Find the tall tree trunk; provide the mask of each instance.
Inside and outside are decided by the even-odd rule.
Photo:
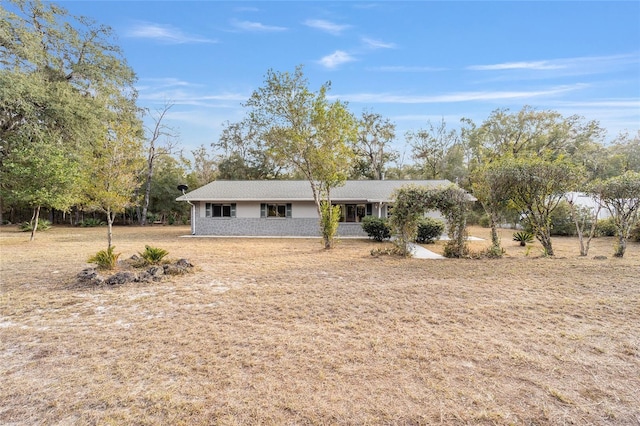
[[[112,226],[114,221],[115,215],[108,208],[107,213],[107,225],[108,233],[107,231],[108,245],[108,249],[110,249],[112,245]]]
[[[34,240],[39,220],[40,206],[38,205],[34,210],[34,212],[31,220],[32,228],[30,239],[30,242]]]
[[[498,220],[494,214],[491,214],[490,217],[491,235],[492,247],[495,249],[499,250],[501,247],[500,239],[497,230],[497,224]]]
[[[624,255],[626,250],[627,240],[621,231],[619,230],[618,240],[615,249],[614,256],[622,258]]]
[[[537,236],[538,239],[542,245],[545,251],[545,255],[550,256],[554,256],[550,234],[547,232],[539,232]]]
[[[147,216],[150,197],[151,186],[152,182],[154,161],[155,157],[155,149],[153,146],[150,148],[147,167],[147,173],[145,181],[145,191],[143,203],[142,211],[140,219],[140,224],[144,227],[147,223]]]

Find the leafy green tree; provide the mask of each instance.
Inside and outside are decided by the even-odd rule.
[[[135,109],[135,75],[122,56],[118,47],[113,43],[111,30],[84,17],[70,16],[66,10],[52,3],[44,3],[38,0],[9,0],[0,7],[0,198],[31,205],[37,197],[42,206],[60,205],[59,200],[68,199],[72,179],[66,184],[55,178],[57,168],[74,176],[73,170],[84,167],[83,160],[89,150],[87,142],[103,137],[105,123],[112,121],[122,107]],[[50,175],[51,179],[43,179],[37,195],[33,186],[19,186],[28,184],[21,177],[24,170],[38,171],[42,176]],[[8,166],[19,157],[21,157],[19,167]]]
[[[171,224],[185,217],[188,217],[189,211],[189,206],[185,203],[175,201],[177,186],[185,183],[185,170],[183,165],[178,160],[171,156],[163,156],[158,158],[155,167],[156,171],[153,176],[149,208],[149,212],[161,215],[164,218]]]
[[[382,115],[367,111],[364,111],[358,123],[358,130],[357,139],[354,145],[355,159],[352,173],[354,178],[364,177],[368,179],[381,180],[385,178],[386,165],[398,159],[398,153],[390,147],[395,137],[395,124],[391,123],[389,119],[383,118]]]
[[[281,163],[266,146],[260,127],[254,122],[250,120],[245,120],[235,123],[226,122],[218,142],[210,144],[213,148],[222,152],[219,157],[218,164],[219,179],[232,180],[242,180],[273,179],[281,177],[283,173],[283,167]]]
[[[627,133],[621,133],[616,138],[606,149],[608,162],[603,178],[616,176],[625,172],[630,171],[640,172],[640,131],[632,136]]]
[[[579,116],[565,117],[555,111],[539,111],[529,106],[526,106],[516,113],[510,113],[508,109],[496,109],[490,115],[480,126],[476,126],[471,120],[463,119],[465,126],[463,134],[472,153],[472,168],[505,156],[516,158],[536,156],[552,160],[564,155],[568,158],[577,156],[583,146],[587,146],[592,142],[601,138],[603,132],[596,121],[586,122]]]
[[[119,121],[111,125],[105,133],[106,137],[92,142],[92,160],[86,167],[87,174],[85,178],[87,183],[86,190],[89,208],[105,212],[107,219],[107,234],[108,248],[112,247],[112,227],[116,214],[123,212],[133,204],[133,198],[138,186],[139,171],[144,167],[143,146],[139,122],[127,120],[125,116]]]
[[[599,202],[602,205],[608,209],[612,216],[617,231],[616,233],[618,239],[614,255],[617,257],[623,257],[625,253],[628,240],[634,225],[640,220],[640,172],[628,171],[623,174],[607,179],[593,182],[588,189],[588,193],[592,194]]]
[[[497,255],[502,253],[500,238],[498,234],[498,226],[503,213],[507,208],[509,204],[509,196],[506,190],[503,186],[503,178],[500,161],[486,164],[474,170],[472,177],[472,189],[474,195],[482,205],[489,219],[491,231],[492,252]]]
[[[218,172],[217,169],[217,162],[209,153],[203,145],[201,145],[191,152],[193,160],[181,156],[181,160],[187,170],[189,171],[186,177],[189,186],[193,188],[197,188],[207,184],[215,180]]]
[[[309,180],[320,221],[321,232],[325,249],[332,248],[334,235],[325,227],[333,222],[334,209],[322,209],[322,204],[331,205],[331,190],[346,181],[354,155],[351,147],[356,137],[356,120],[341,101],[330,102],[326,96],[331,84],[326,83],[315,93],[309,90],[307,81],[303,74],[302,66],[298,66],[293,73],[268,71],[264,86],[255,91],[245,105],[251,109],[249,118],[261,131],[261,138],[269,151],[279,163],[293,169]]]
[[[485,172],[486,180],[490,182],[492,192],[491,197],[494,202],[508,199],[515,209],[524,217],[534,234],[545,250],[546,254],[550,256],[554,255],[551,239],[551,214],[564,198],[565,193],[573,190],[581,180],[582,170],[562,159],[547,161],[537,157],[508,159],[490,164]]]
[[[38,226],[41,208],[52,208],[65,211],[80,199],[81,189],[79,164],[56,141],[33,141],[29,144],[22,144],[12,150],[9,156],[5,157],[3,164],[4,175],[12,180],[4,182],[9,199],[15,199],[28,206],[34,211],[31,221],[31,233],[30,240],[34,239]]]

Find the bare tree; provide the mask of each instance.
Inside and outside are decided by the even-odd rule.
[[[397,160],[399,155],[397,151],[391,149],[390,145],[395,137],[395,124],[391,123],[389,119],[383,117],[379,114],[364,111],[358,123],[358,133],[357,140],[354,145],[354,151],[356,155],[354,166],[354,174],[358,177],[363,176],[369,179],[378,180],[384,179],[384,173],[387,164]]]
[[[421,162],[423,167],[426,179],[442,179],[446,168],[445,162],[448,151],[460,141],[456,130],[448,130],[444,118],[437,126],[429,121],[427,123],[427,128],[416,131],[410,131],[405,134],[406,139],[412,147],[413,151],[413,158]]]
[[[163,122],[169,110],[172,108],[173,104],[169,103],[165,103],[163,107],[157,110],[152,117],[154,123],[153,128],[147,128],[147,147],[146,145],[147,158],[145,182],[144,186],[145,190],[142,211],[139,219],[142,226],[147,225],[147,216],[153,175],[155,162],[160,156],[173,154],[176,150],[178,144],[177,135],[174,129],[168,126]]]

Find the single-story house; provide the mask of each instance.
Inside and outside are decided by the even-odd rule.
[[[319,218],[309,182],[300,180],[260,180],[256,181],[215,181],[178,197],[177,200],[191,203],[191,230],[193,235],[234,236],[320,236]],[[338,236],[366,236],[360,223],[365,216],[386,217],[390,214],[394,190],[410,184],[431,187],[446,187],[452,183],[447,180],[351,180],[331,191],[332,204],[341,206],[342,215],[338,231]],[[429,212],[429,216],[440,217],[440,212]]]

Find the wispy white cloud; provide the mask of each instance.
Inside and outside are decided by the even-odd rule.
[[[345,63],[351,62],[356,60],[355,58],[346,52],[339,50],[335,51],[335,52],[320,59],[318,62],[325,67],[331,69],[335,68]]]
[[[352,27],[350,25],[342,24],[337,24],[329,21],[317,19],[309,19],[304,22],[304,25],[313,28],[326,32],[333,35],[340,35],[344,31]]]
[[[280,32],[287,31],[289,28],[279,26],[267,25],[259,22],[247,21],[240,21],[234,20],[230,23],[237,29],[242,31],[251,32]]]
[[[366,37],[362,37],[361,39],[364,44],[369,48],[376,49],[392,49],[396,47],[395,43],[385,42]]]
[[[126,32],[127,37],[149,39],[164,43],[175,44],[200,43],[217,43],[217,40],[195,35],[186,34],[178,28],[168,25],[144,22],[137,24]]]
[[[614,69],[624,66],[640,63],[640,55],[635,53],[631,54],[626,54],[603,56],[581,57],[515,62],[507,62],[494,64],[478,65],[473,65],[466,68],[470,70],[491,71],[525,70],[538,71],[551,71],[562,70],[581,73],[597,73]]]
[[[377,67],[369,67],[366,69],[370,71],[389,72],[430,72],[443,71],[447,70],[449,69],[440,67],[420,66],[379,66]]]
[[[513,62],[503,63],[488,65],[477,65],[469,66],[468,69],[473,70],[480,70],[484,71],[497,70],[511,70],[518,69],[541,70],[550,70],[566,68],[566,65],[562,65],[557,63],[555,64],[550,61],[532,61],[530,62]]]
[[[332,97],[354,102],[371,103],[419,104],[438,103],[473,102],[482,101],[513,100],[523,100],[547,96],[555,96],[564,93],[581,89],[585,87],[582,83],[570,86],[559,86],[543,90],[521,91],[485,91],[459,92],[437,95],[407,95],[387,93],[364,93],[333,95]]]

